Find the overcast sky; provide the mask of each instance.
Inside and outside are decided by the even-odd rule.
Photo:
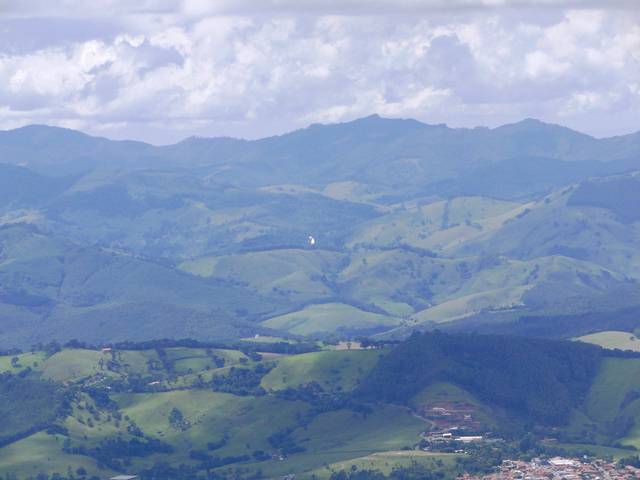
[[[0,0],[0,130],[36,123],[65,126],[113,138],[134,138],[158,144],[170,143],[192,135],[258,137],[286,132],[316,122],[341,122],[375,113],[390,117],[411,117],[430,123],[446,123],[452,126],[498,125],[530,117],[565,125],[599,137],[640,131],[640,0],[368,0],[112,0],[74,1]]]

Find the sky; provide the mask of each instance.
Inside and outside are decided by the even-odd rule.
[[[410,118],[457,127],[496,126],[530,117],[567,126],[601,138],[640,130],[640,0],[137,0],[73,0],[0,0],[0,130],[36,123],[68,127],[111,138],[130,138],[157,144],[173,143],[190,136],[226,136],[256,138],[283,133],[315,123],[343,122],[376,113],[384,117]]]

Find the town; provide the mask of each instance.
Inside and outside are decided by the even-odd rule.
[[[478,476],[467,474],[461,476],[458,480],[548,480],[552,479],[601,480],[634,480],[640,478],[640,469],[632,466],[621,466],[612,462],[601,460],[584,460],[557,457],[549,459],[535,459],[528,461],[507,460],[502,463],[497,472],[491,474]]]

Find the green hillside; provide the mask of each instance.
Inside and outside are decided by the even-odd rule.
[[[363,332],[369,332],[391,327],[400,324],[398,319],[378,313],[367,312],[350,305],[337,303],[328,303],[308,306],[301,310],[272,318],[263,322],[262,325],[271,329],[282,331],[298,335],[312,335],[338,333],[348,336]]]
[[[581,438],[596,442],[609,441],[613,438],[618,440],[620,444],[638,447],[640,443],[640,432],[636,427],[640,409],[637,380],[640,374],[640,358],[628,359],[610,358],[605,360],[584,402],[584,409],[580,412],[573,415],[569,429],[575,438]]]
[[[182,337],[192,336],[196,331],[209,338],[239,337],[248,316],[259,314],[261,309],[269,311],[273,303],[259,294],[231,281],[205,282],[162,264],[130,255],[99,248],[84,248],[25,226],[15,225],[0,228],[0,280],[0,311],[18,314],[1,329],[0,344],[9,347],[30,345],[55,339],[61,341],[77,338],[89,342],[145,339],[154,338],[161,329],[165,336]],[[242,316],[237,312],[242,304]]]
[[[326,478],[338,470],[367,467],[389,473],[394,468],[421,466],[451,479],[482,457],[482,450],[464,446],[465,453],[447,454],[447,450],[423,451],[416,448],[424,442],[421,434],[435,427],[429,413],[436,406],[463,405],[483,431],[499,432],[504,438],[493,445],[513,454],[526,424],[536,432],[536,438],[554,436],[568,449],[588,449],[624,456],[624,450],[612,446],[639,445],[636,420],[640,420],[640,360],[634,356],[615,357],[596,347],[577,342],[561,342],[494,336],[453,336],[441,334],[414,337],[405,343],[373,349],[327,350],[292,355],[256,354],[285,344],[248,342],[240,350],[204,345],[188,347],[177,343],[129,344],[129,349],[113,348],[101,351],[75,347],[0,357],[0,406],[3,422],[0,450],[0,475],[15,474],[19,480],[42,472],[83,477],[136,473],[145,478],[204,478],[214,474],[224,478],[269,478],[294,472],[304,478]],[[574,445],[589,440],[593,446]]]
[[[460,198],[437,202],[421,206],[400,210],[362,224],[347,244],[352,247],[365,246],[390,247],[404,245],[435,251],[446,251],[465,241],[480,235],[486,230],[496,226],[500,218],[519,208],[520,204],[479,197]]]
[[[336,252],[319,250],[283,249],[215,257],[204,257],[183,262],[179,268],[196,275],[228,281],[240,282],[263,295],[271,295],[283,298],[292,303],[307,302],[314,299],[327,298],[333,296],[332,279],[346,256]]]
[[[627,240],[637,235],[638,223],[622,221],[605,205],[586,205],[583,201],[577,202],[571,200],[580,192],[580,186],[568,188],[546,197],[532,204],[518,216],[507,222],[499,229],[488,232],[459,246],[456,250],[457,254],[466,253],[490,253],[525,259],[537,258],[555,254],[563,255],[590,262],[613,271],[637,278],[638,267],[640,260],[638,253]],[[611,177],[610,182],[615,183],[617,177]],[[615,189],[610,191],[615,197]]]
[[[0,133],[0,242],[0,348],[11,348],[76,338],[93,343],[168,338],[236,339],[255,335],[349,337],[375,333],[405,339],[412,331],[434,329],[496,331],[567,338],[609,329],[634,330],[639,325],[630,319],[640,306],[637,199],[638,135],[599,139],[531,119],[493,129],[462,129],[373,116],[335,125],[315,125],[284,135],[254,141],[194,138],[159,148],[138,142],[115,142],[66,129],[32,126]]]
[[[276,367],[272,370],[262,379],[261,384],[267,391],[276,391],[291,387],[295,388],[311,382],[317,382],[323,389],[331,391],[352,391],[371,370],[375,365],[383,352],[372,350],[343,350],[341,351],[326,351],[309,353],[280,359]]]
[[[364,417],[344,403],[329,408],[316,406],[322,397],[290,398],[292,393],[277,393],[285,389],[293,391],[315,382],[328,392],[349,392],[372,369],[382,352],[371,350],[327,351],[255,361],[235,349],[170,347],[150,350],[108,350],[64,349],[58,352],[25,354],[15,357],[0,357],[1,369],[27,376],[1,376],[1,387],[10,389],[4,419],[13,417],[19,435],[12,439],[7,437],[0,449],[0,475],[14,473],[21,478],[41,472],[66,474],[81,469],[88,475],[103,476],[125,471],[143,471],[160,466],[168,458],[175,466],[183,464],[197,473],[206,462],[216,462],[224,471],[226,463],[253,471],[260,470],[275,472],[291,469],[300,472],[319,468],[326,463],[415,444],[423,423],[401,408],[389,406]],[[37,388],[63,388],[71,394],[68,406],[61,410],[62,398],[47,396]],[[32,403],[17,400],[21,393],[13,386],[17,381],[23,390],[37,394]],[[247,396],[239,387],[253,383],[266,389]],[[347,419],[354,425],[339,436],[335,433]],[[271,460],[271,456],[285,454],[286,461]],[[15,432],[4,420],[3,433]],[[28,412],[35,407],[43,416],[35,417]],[[57,383],[41,381],[37,378],[49,378]],[[228,387],[236,394],[219,391]],[[205,358],[217,360],[209,363],[200,361]],[[217,384],[215,378],[227,379]],[[28,414],[32,423],[24,421]],[[242,371],[249,375],[243,380]]]

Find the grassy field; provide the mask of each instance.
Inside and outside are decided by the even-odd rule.
[[[619,439],[620,443],[627,445],[640,446],[640,429],[636,425],[627,433],[619,429],[612,429],[612,426],[626,418],[640,419],[640,398],[635,395],[640,385],[640,359],[606,358],[603,362],[600,370],[594,381],[581,409],[573,413],[567,430],[580,438],[589,438],[598,442],[610,441],[612,434],[615,440],[623,433],[623,438]]]
[[[40,473],[53,472],[58,472],[65,475],[70,471],[75,475],[78,468],[84,468],[89,476],[95,475],[104,478],[112,476],[117,472],[107,469],[101,469],[94,460],[86,456],[67,454],[62,451],[63,437],[50,435],[40,432],[0,449],[0,472],[5,473],[11,472],[20,478],[33,477]]]
[[[165,350],[167,358],[172,363],[174,371],[179,374],[189,374],[206,370],[218,368],[214,358],[223,359],[225,367],[239,364],[241,359],[248,361],[248,357],[241,352],[235,350],[221,349],[211,349],[195,348],[170,348]]]
[[[282,295],[294,302],[302,302],[330,296],[332,291],[323,280],[324,276],[338,269],[344,255],[334,252],[319,250],[285,249],[261,252],[255,252],[215,257],[208,256],[184,262],[179,266],[183,270],[199,276],[244,283],[264,295]]]
[[[560,443],[556,446],[576,455],[587,451],[591,455],[601,458],[611,457],[615,460],[628,457],[634,454],[634,452],[624,449],[588,444],[570,444]]]
[[[307,472],[300,477],[304,479],[326,479],[330,478],[331,474],[342,471],[349,471],[355,468],[358,470],[376,470],[388,475],[396,467],[409,467],[414,464],[418,464],[433,469],[441,467],[443,465],[453,470],[455,465],[455,460],[463,455],[456,454],[449,454],[418,451],[413,450],[411,451],[399,450],[401,451],[392,451],[380,452],[348,460],[329,464],[318,469]]]
[[[207,443],[220,441],[225,435],[229,437],[229,442],[223,447],[216,451],[216,455],[235,455],[250,454],[256,450],[266,450],[270,448],[266,438],[279,430],[294,423],[297,416],[305,412],[308,406],[301,402],[292,402],[271,397],[239,397],[229,394],[198,390],[183,390],[150,394],[122,394],[114,397],[124,414],[130,418],[144,431],[174,446],[176,453],[172,456],[176,462],[188,460],[189,451],[196,449],[206,451]],[[173,409],[179,410],[184,420],[180,425],[171,422],[171,413]]]
[[[330,351],[315,352],[279,359],[276,368],[270,371],[262,380],[261,385],[268,391],[275,391],[290,387],[294,387],[312,382],[316,382],[326,390],[339,390],[348,391],[353,389],[360,381],[375,365],[378,359],[385,352],[377,350],[336,350]]]
[[[618,331],[604,331],[583,336],[576,338],[576,340],[601,346],[608,349],[615,349],[636,351],[640,351],[640,339],[636,337],[633,333]]]
[[[590,417],[599,421],[611,421],[619,412],[625,398],[630,391],[637,389],[640,378],[640,359],[623,359],[611,358],[604,360],[601,370],[596,378],[585,402],[585,410]]]
[[[444,323],[465,318],[487,309],[505,309],[512,308],[523,305],[522,297],[529,287],[523,286],[514,287],[500,288],[479,293],[464,296],[447,301],[433,307],[424,310],[417,313],[412,317],[411,321],[417,323],[433,322],[438,323]]]
[[[461,197],[448,201],[441,201],[397,211],[362,224],[350,238],[349,245],[354,246],[360,244],[382,246],[393,246],[401,244],[432,250],[446,250],[464,241],[479,236],[487,230],[499,226],[503,215],[518,208],[519,204],[479,197]]]
[[[262,322],[262,326],[298,335],[313,335],[313,334],[362,331],[385,327],[390,327],[398,324],[399,320],[393,317],[375,313],[368,312],[346,304],[336,303],[309,305],[301,310],[272,318]]]
[[[36,352],[34,353],[24,353],[13,356],[0,356],[0,373],[9,372],[16,373],[28,367],[34,369],[36,369],[45,358],[44,352]],[[13,358],[18,358],[17,363],[12,362]]]
[[[451,383],[443,382],[437,382],[427,387],[410,399],[409,404],[411,407],[416,409],[434,402],[460,402],[469,403],[478,407],[482,407],[482,403],[467,391]]]
[[[342,410],[322,414],[306,427],[297,429],[293,435],[297,443],[303,446],[307,451],[287,458],[281,461],[270,461],[261,463],[260,468],[266,475],[273,476],[296,472],[314,471],[330,464],[373,454],[381,451],[398,450],[404,447],[410,447],[419,441],[419,433],[425,429],[425,423],[414,416],[405,408],[386,406],[379,408],[366,417],[350,411]]]
[[[305,450],[280,460],[244,463],[245,468],[264,471],[274,475],[291,471],[302,472],[319,468],[326,464],[415,445],[425,424],[405,408],[381,405],[365,416],[344,409],[308,416],[312,405],[305,402],[280,398],[274,392],[316,381],[326,391],[352,391],[375,365],[384,350],[327,350],[292,356],[271,356],[263,361],[276,366],[261,379],[261,384],[269,394],[261,396],[241,396],[213,391],[209,388],[194,388],[196,380],[207,382],[215,375],[228,375],[233,367],[251,368],[261,362],[249,360],[244,353],[235,350],[173,347],[159,350],[114,350],[106,352],[77,349],[64,349],[48,357],[40,353],[20,355],[12,367],[11,357],[0,357],[0,365],[17,373],[28,367],[35,367],[29,376],[46,378],[67,385],[99,385],[101,389],[133,377],[141,388],[152,389],[144,393],[110,393],[116,409],[100,405],[89,395],[80,391],[73,397],[68,414],[55,422],[64,430],[64,434],[48,434],[43,431],[0,449],[0,473],[36,474],[38,468],[63,474],[81,467],[101,477],[112,472],[100,470],[95,460],[88,456],[64,453],[62,444],[66,442],[73,448],[99,449],[106,440],[117,438],[130,441],[134,430],[170,445],[174,451],[169,455],[156,453],[131,458],[129,470],[135,471],[169,459],[174,464],[195,464],[190,455],[193,451],[208,452],[208,445],[225,441],[212,454],[216,456],[252,455],[256,451],[275,452],[269,437],[279,432],[288,431],[293,441]],[[211,362],[214,356],[225,361],[222,369]],[[152,388],[152,379],[160,379],[160,383]]]
[[[425,429],[425,423],[410,413],[406,408],[390,406],[381,406],[367,416],[344,410],[326,413],[319,416],[307,427],[296,431],[294,436],[298,442],[310,451],[336,452],[338,454],[351,451],[378,451],[399,449],[403,447],[412,447],[419,439],[419,433]]]
[[[257,335],[253,337],[242,338],[244,339],[240,339],[245,342],[258,343],[296,343],[296,340],[280,337],[261,335]]]
[[[18,419],[22,426],[29,417],[36,426],[54,423],[55,430],[42,429],[0,449],[0,474],[36,475],[42,469],[63,474],[81,468],[102,478],[114,472],[101,470],[90,452],[85,455],[65,453],[63,446],[98,450],[112,440],[155,439],[171,446],[172,452],[129,457],[126,471],[136,472],[167,460],[174,465],[197,465],[193,452],[216,457],[249,456],[245,460],[217,468],[218,473],[232,477],[237,468],[271,477],[295,473],[307,478],[326,478],[341,468],[378,469],[385,472],[414,463],[445,466],[456,457],[426,454],[413,450],[429,424],[417,414],[432,402],[466,402],[477,406],[476,417],[491,428],[508,417],[499,408],[484,403],[453,383],[435,382],[408,400],[407,406],[369,403],[370,411],[354,411],[340,404],[329,409],[295,388],[315,381],[332,399],[355,390],[389,350],[331,349],[296,355],[270,356],[259,362],[236,350],[174,347],[147,350],[114,350],[107,352],[67,348],[48,357],[40,353],[19,355],[12,367],[12,357],[0,357],[0,368],[24,375],[11,377],[20,382],[9,388],[6,401],[0,401],[5,426],[11,426],[9,419]],[[615,442],[640,447],[640,428],[633,426],[621,436],[612,436],[611,429],[621,417],[640,418],[640,367],[640,359],[606,358],[583,404],[576,408],[566,433],[602,443],[590,449],[599,455],[627,456],[628,451],[601,446]],[[256,380],[265,391],[243,395],[214,391],[213,377],[227,378],[235,370],[250,372],[262,363],[272,369]],[[54,417],[62,400],[54,386],[76,389],[62,417]],[[272,439],[283,435],[303,450],[281,456],[281,446]],[[583,444],[569,445],[577,452],[588,449]],[[105,402],[105,397],[95,397],[95,387],[114,403]],[[257,462],[256,451],[271,458]],[[40,382],[41,377],[55,382]]]
[[[58,381],[74,381],[94,375],[107,369],[101,369],[99,364],[100,360],[106,360],[110,357],[108,355],[98,351],[73,349],[58,352],[49,358],[43,364],[42,373],[45,378]]]

